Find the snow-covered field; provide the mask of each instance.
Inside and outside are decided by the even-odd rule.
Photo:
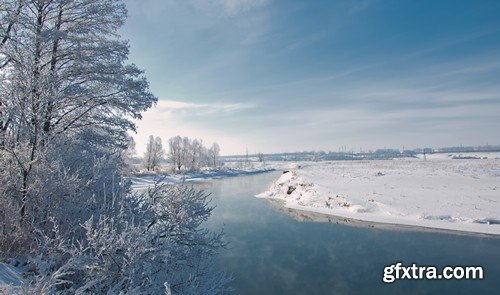
[[[378,161],[342,161],[311,163],[302,163],[281,176],[269,189],[257,197],[283,199],[286,208],[305,210],[366,221],[407,225],[492,234],[500,235],[500,154],[486,155],[477,153],[481,159],[454,159],[446,154],[427,156],[427,160],[419,159],[384,160]]]

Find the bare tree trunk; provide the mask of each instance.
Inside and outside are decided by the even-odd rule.
[[[56,65],[58,60],[59,34],[62,23],[63,9],[62,3],[59,6],[59,10],[57,18],[55,25],[53,45],[52,48],[50,65],[51,77],[52,81],[55,81],[56,77]],[[51,124],[53,108],[53,101],[49,100],[46,107],[45,120],[43,127],[43,132],[48,133],[52,127]],[[55,96],[55,89],[52,89],[51,92],[52,95]],[[51,82],[52,88],[56,87]]]
[[[26,210],[26,204],[28,200],[28,195],[29,177],[32,170],[37,153],[37,149],[39,138],[39,123],[38,114],[41,94],[40,91],[40,67],[42,50],[41,39],[41,35],[44,19],[44,15],[45,3],[41,3],[38,7],[37,11],[36,36],[35,53],[33,75],[34,78],[32,92],[31,105],[32,119],[31,117],[32,132],[30,141],[31,149],[29,158],[27,168],[23,169],[22,193],[20,213],[21,223],[25,222]]]

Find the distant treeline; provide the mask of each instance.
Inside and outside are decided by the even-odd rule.
[[[261,161],[264,156],[266,161],[308,161],[341,160],[363,160],[384,159],[388,159],[414,157],[418,154],[449,153],[454,153],[458,152],[462,153],[467,152],[500,152],[500,145],[486,145],[484,146],[462,146],[454,147],[432,148],[418,148],[410,150],[386,149],[378,149],[374,151],[348,152],[341,152],[309,151],[286,153],[263,154],[226,156],[222,157],[226,161]]]

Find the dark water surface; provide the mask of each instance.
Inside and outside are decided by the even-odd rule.
[[[232,272],[235,278],[231,285],[237,290],[233,294],[500,294],[500,238],[477,237],[442,233],[378,229],[323,222],[309,222],[299,221],[265,201],[253,196],[265,190],[271,182],[279,177],[279,172],[235,177],[197,184],[212,193],[213,203],[217,206],[208,227],[220,228],[223,224],[226,234],[225,238],[230,244],[229,249],[222,253],[219,260],[220,266]],[[397,281],[392,284],[383,284],[382,279],[384,266],[401,261],[405,264],[434,265],[441,267],[448,265],[480,265],[484,267],[485,279],[481,281]]]

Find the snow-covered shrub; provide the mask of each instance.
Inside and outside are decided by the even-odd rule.
[[[102,215],[98,218],[92,217],[82,225],[86,238],[82,241],[74,242],[60,238],[58,225],[53,225],[54,237],[45,241],[43,255],[47,257],[33,262],[39,267],[32,277],[31,290],[43,290],[48,293],[75,294],[159,294],[163,293],[176,294],[218,294],[226,290],[225,284],[230,280],[230,276],[213,270],[213,257],[224,245],[221,233],[214,233],[202,228],[202,223],[210,216],[212,209],[208,203],[208,195],[202,192],[186,186],[156,185],[144,195],[133,194],[115,200],[117,207],[121,209],[117,215]]]
[[[29,175],[23,184],[23,172],[16,161],[16,157],[23,157],[27,152],[20,148],[16,149],[15,155],[4,152],[0,153],[0,163],[4,168],[0,173],[0,202],[2,206],[0,210],[0,233],[2,237],[0,245],[0,254],[7,255],[11,253],[20,254],[37,247],[40,238],[50,233],[52,227],[48,221],[50,217],[56,217],[65,236],[74,238],[79,234],[84,234],[79,226],[93,215],[97,216],[109,210],[112,197],[122,193],[123,187],[119,169],[122,162],[121,158],[108,147],[95,142],[88,139],[98,137],[99,131],[88,129],[71,136],[61,136],[47,144],[40,150],[36,162],[32,163]]]

